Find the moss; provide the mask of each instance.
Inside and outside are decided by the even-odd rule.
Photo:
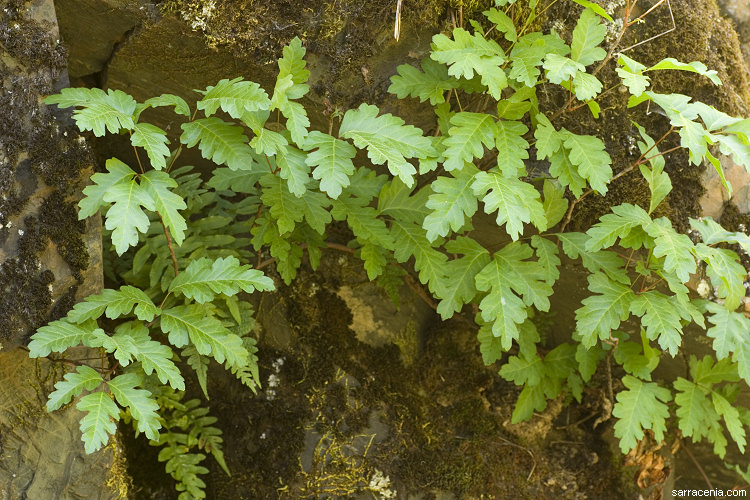
[[[89,255],[82,236],[86,229],[85,221],[79,220],[75,206],[65,200],[59,192],[55,191],[42,202],[39,213],[39,230],[41,234],[51,239],[63,259],[70,267],[76,280],[80,283],[82,279],[81,272],[89,265]]]
[[[677,0],[670,3],[678,29],[635,47],[627,55],[648,66],[666,57],[672,57],[685,62],[700,61],[718,72],[725,85],[716,87],[706,78],[693,73],[678,71],[662,71],[650,73],[651,90],[662,93],[681,93],[735,115],[746,114],[750,102],[747,79],[735,35],[728,24],[719,17],[713,0]],[[603,140],[612,159],[612,171],[617,174],[638,159],[640,153],[634,145],[640,138],[630,120],[640,124],[656,140],[669,130],[668,119],[657,113],[647,113],[645,104],[632,109],[627,108],[627,93],[609,92],[598,100],[602,110],[601,117],[595,120],[586,107],[561,114],[555,124],[577,133],[595,135]],[[704,191],[700,180],[704,167],[690,164],[686,151],[680,150],[665,155],[666,163],[665,170],[671,177],[673,190],[653,216],[667,216],[679,232],[685,232],[689,229],[688,218],[701,215],[699,200]],[[574,230],[585,230],[613,206],[626,202],[648,208],[650,196],[647,184],[636,170],[610,184],[606,196],[591,194],[576,206],[570,228]],[[627,30],[620,47],[625,48],[668,31],[672,26],[666,4],[645,18],[645,22]],[[556,112],[568,100],[567,92],[554,85],[538,91],[542,112]],[[543,29],[548,30],[558,21],[573,27],[581,10],[555,4],[547,12]],[[603,82],[603,88],[617,87],[620,81],[611,62],[596,76]],[[663,151],[679,145],[679,136],[674,132],[658,147]],[[645,11],[653,1],[639,6]],[[562,34],[570,37],[572,32]]]
[[[742,214],[733,203],[729,202],[725,206],[720,220],[721,226],[730,231],[739,232],[750,235],[750,214]],[[735,252],[740,256],[740,260],[743,266],[750,272],[750,255],[746,252],[738,245],[729,245],[729,248]]]
[[[60,127],[54,112],[41,104],[42,96],[52,93],[65,62],[65,51],[59,40],[51,35],[56,31],[50,23],[30,19],[32,10],[24,0],[10,0],[0,12],[0,42],[7,55],[0,62],[0,107],[3,111],[0,121],[0,214],[0,239],[9,252],[16,243],[16,256],[7,258],[0,267],[0,330],[4,338],[11,338],[17,342],[50,319],[64,314],[63,309],[72,305],[71,293],[75,294],[76,284],[67,290],[54,290],[63,297],[51,313],[52,300],[51,289],[56,278],[50,270],[43,270],[41,261],[51,239],[75,276],[80,280],[80,273],[88,264],[88,255],[82,237],[86,226],[78,221],[72,197],[79,189],[80,172],[86,161],[88,154],[81,142],[73,141],[73,132]],[[37,201],[31,206],[28,200],[44,188],[39,180],[55,189],[41,203],[38,214],[34,215]]]

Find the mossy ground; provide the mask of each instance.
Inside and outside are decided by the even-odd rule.
[[[526,439],[517,437],[507,424],[519,390],[498,377],[497,370],[483,366],[473,325],[462,319],[429,325],[422,351],[409,365],[395,344],[376,348],[358,341],[350,326],[352,314],[335,292],[342,284],[366,280],[355,258],[331,250],[324,253],[320,269],[315,273],[304,265],[292,287],[281,286],[271,302],[264,301],[257,314],[261,329],[260,360],[262,388],[256,396],[220,368],[209,372],[209,406],[223,432],[225,457],[233,475],[229,478],[213,463],[208,481],[208,498],[230,499],[282,498],[356,498],[366,492],[377,470],[391,479],[391,487],[401,499],[421,492],[426,499],[447,491],[462,499],[627,498],[627,487],[604,440],[584,426],[556,430],[595,405],[561,411],[563,402],[551,403],[552,414],[538,418],[549,421],[547,439],[528,426]],[[282,311],[292,335],[285,346],[273,347],[268,344],[273,326],[269,306]],[[164,481],[155,481],[138,468],[135,487],[154,498],[175,498],[165,493]]]

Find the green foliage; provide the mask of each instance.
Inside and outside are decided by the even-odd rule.
[[[174,394],[185,386],[178,355],[193,369],[207,398],[208,363],[215,359],[254,391],[259,385],[251,307],[239,294],[273,290],[273,280],[263,274],[262,255],[271,256],[281,279],[289,285],[305,259],[316,269],[332,221],[346,223],[353,236],[346,249],[360,258],[367,273],[396,301],[405,274],[415,275],[443,319],[473,308],[484,362],[504,361],[499,374],[522,388],[512,419],[516,423],[546,409],[547,401],[566,393],[579,400],[605,357],[622,379],[612,413],[622,452],[632,451],[648,430],[661,442],[671,416],[684,435],[698,441],[706,437],[723,457],[727,444],[724,428],[740,450],[746,446],[747,411],[736,404],[739,385],[750,383],[750,321],[737,311],[745,294],[746,272],[728,243],[750,250],[750,236],[726,230],[710,219],[690,221],[702,243],[677,232],[668,219],[652,217],[673,188],[662,156],[664,136],[656,141],[637,123],[631,128],[641,154],[626,170],[640,172],[650,188],[650,200],[642,206],[625,203],[614,206],[585,232],[565,232],[572,210],[585,195],[606,195],[614,175],[605,137],[566,130],[556,119],[578,100],[587,103],[596,117],[602,85],[596,76],[601,66],[614,63],[602,46],[609,16],[593,2],[575,0],[583,7],[569,45],[555,33],[528,32],[535,8],[524,21],[502,1],[484,14],[495,28],[472,33],[460,27],[434,37],[431,54],[417,67],[401,65],[389,91],[435,106],[438,131],[429,135],[368,103],[346,112],[337,132],[311,130],[307,111],[297,101],[308,92],[305,50],[297,38],[285,49],[271,97],[257,84],[237,78],[206,88],[193,111],[182,98],[167,94],[139,104],[122,92],[67,88],[45,102],[77,108],[73,116],[81,130],[130,134],[133,147],[144,149],[150,164],[135,170],[114,157],[95,175],[78,207],[81,220],[102,211],[111,245],[118,256],[108,277],[121,286],[87,298],[62,319],[39,329],[29,346],[31,357],[45,356],[82,343],[112,355],[122,375],[82,366],[59,381],[47,404],[50,412],[80,396],[83,438],[88,452],[105,445],[122,410],[140,431],[164,447],[160,455],[185,498],[202,498],[203,455],[189,452],[198,442],[224,466],[213,422],[192,401],[183,405]],[[630,95],[629,108],[648,102],[663,109],[669,126],[696,165],[706,159],[722,172],[714,148],[750,168],[750,123],[678,94],[659,94],[648,90],[650,71],[687,71],[720,84],[715,73],[701,64],[665,59],[649,68],[621,54],[616,71]],[[575,312],[576,326],[569,343],[547,347],[531,318],[549,309],[553,288],[564,272],[560,251],[588,271],[589,294]],[[663,352],[675,357],[683,351],[683,328],[691,322],[705,329],[717,356],[690,361],[690,380],[679,378],[671,389],[653,378]],[[149,106],[170,106],[187,119],[174,149],[162,129],[140,121],[140,111]],[[188,167],[175,165],[182,148],[194,148],[217,165],[205,182]],[[685,283],[699,270],[700,261],[720,301],[691,300]],[[484,244],[471,225],[479,209],[494,216],[498,243]],[[536,93],[557,87],[571,97],[560,110],[541,110]],[[533,149],[538,162],[549,162],[549,173],[537,180],[527,168]],[[640,343],[618,329],[641,332]],[[377,170],[354,164],[366,160]],[[273,109],[278,123],[268,124]]]

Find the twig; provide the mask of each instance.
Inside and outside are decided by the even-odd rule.
[[[177,261],[172,242],[167,226],[166,226],[160,213],[157,210],[156,212],[159,218],[163,227],[171,257],[173,264],[175,274],[175,278],[179,274]]]
[[[437,311],[437,304],[418,283],[416,283],[414,279],[410,274],[406,274],[404,279],[407,285],[428,305],[433,309]]]
[[[508,445],[519,448],[527,452],[531,457],[534,463],[532,468],[527,477],[527,481],[529,481],[536,467],[537,463],[533,454],[530,450],[522,446],[512,442],[498,435],[498,438]]]
[[[712,491],[714,488],[710,480],[701,466],[689,449],[681,439],[681,448],[685,450],[691,460],[697,468],[709,487]]]

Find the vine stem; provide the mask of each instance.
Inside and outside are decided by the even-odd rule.
[[[161,214],[157,210],[156,212],[159,218],[163,227],[171,257],[173,264],[175,274],[175,278],[179,274],[178,265],[171,238],[167,227],[164,222]]]
[[[84,358],[81,360],[75,360],[63,358],[53,358],[49,356],[43,356],[43,358],[48,360],[51,362],[57,362],[65,364],[69,364],[75,366],[86,366],[105,374],[107,370],[101,368],[97,368],[90,365],[83,361],[90,360],[100,360],[100,357],[92,358]],[[30,349],[26,346],[18,346],[23,350],[30,353]]]

